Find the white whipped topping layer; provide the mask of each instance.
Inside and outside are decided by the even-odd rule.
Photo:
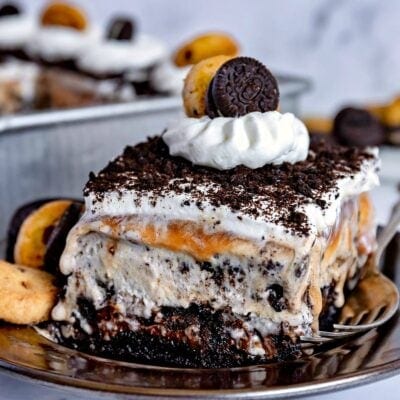
[[[342,202],[353,197],[365,192],[369,192],[380,185],[378,173],[380,169],[381,163],[379,156],[379,149],[376,147],[371,147],[365,150],[375,157],[369,160],[364,160],[360,167],[360,171],[355,174],[342,174],[342,178],[337,180],[337,185],[338,193],[334,190],[329,191],[321,198],[326,201],[326,208],[322,211],[313,203],[301,206],[300,211],[305,213],[310,220],[311,224],[318,232],[326,232],[334,224],[337,219],[337,212]]]
[[[212,119],[206,116],[199,119],[186,117],[176,124],[167,129],[162,138],[168,146],[171,155],[183,157],[194,164],[211,167],[221,170],[231,169],[239,165],[244,165],[253,169],[259,168],[267,164],[280,164],[284,162],[294,163],[306,159],[309,147],[309,134],[304,124],[291,113],[281,113],[277,111],[263,112],[253,112],[241,117],[219,117]]]
[[[189,191],[182,193],[171,192],[160,195],[152,192],[144,193],[128,189],[106,192],[100,201],[95,193],[90,193],[85,199],[87,213],[82,219],[94,219],[106,216],[123,216],[132,215],[147,216],[152,215],[164,222],[179,220],[187,220],[209,225],[219,220],[219,224],[215,227],[215,231],[230,232],[236,236],[253,241],[262,246],[268,238],[280,244],[294,248],[297,254],[307,255],[316,236],[328,232],[334,225],[342,203],[349,199],[362,193],[367,192],[380,184],[377,172],[379,168],[378,148],[372,148],[368,151],[375,157],[364,160],[358,173],[352,174],[345,174],[337,183],[338,190],[334,189],[327,191],[323,197],[326,203],[324,210],[314,202],[307,205],[296,206],[296,211],[305,213],[310,229],[310,234],[301,236],[288,231],[284,224],[275,223],[279,216],[271,208],[270,200],[266,199],[260,203],[260,210],[263,216],[258,217],[247,214],[244,210],[234,211],[228,206],[222,205],[216,208],[213,204],[207,201],[203,201],[201,210],[196,203],[197,197]],[[213,184],[199,185],[198,189],[206,196],[219,188]],[[182,183],[182,189],[191,186],[187,183]],[[189,204],[182,207],[185,203]]]
[[[105,193],[102,199],[98,199],[95,193],[91,193],[85,199],[86,214],[81,219],[88,221],[105,217],[113,217],[135,215],[146,217],[153,216],[158,223],[167,225],[170,221],[185,220],[211,226],[217,221],[220,221],[210,232],[229,232],[235,236],[255,242],[260,246],[265,245],[267,239],[283,245],[298,249],[299,254],[306,255],[315,239],[314,233],[308,236],[299,236],[289,232],[285,226],[273,222],[277,215],[271,213],[271,221],[258,217],[252,216],[240,211],[236,212],[226,205],[215,206],[207,201],[203,201],[201,210],[196,204],[197,198],[190,193],[177,193],[173,191],[160,195],[153,192],[143,193],[132,190],[119,190]],[[205,194],[216,189],[213,185],[202,185],[198,188]],[[271,208],[268,200],[260,206],[262,210]],[[315,204],[316,212],[321,213],[321,209]],[[189,203],[184,207],[180,206],[184,203]],[[323,220],[322,216],[318,217]]]
[[[85,52],[99,40],[101,32],[98,28],[89,28],[84,31],[80,31],[71,28],[60,26],[42,26],[37,30],[35,35],[32,36],[26,48],[27,52],[33,56],[38,56],[49,62],[54,62],[74,59]]]
[[[151,75],[151,82],[152,86],[158,91],[162,93],[166,93],[176,95],[180,95],[182,92],[184,84],[184,80],[192,66],[178,67],[171,60],[167,60],[162,63],[155,67],[155,68]]]
[[[12,49],[24,47],[28,41],[30,41],[36,30],[37,26],[35,21],[32,17],[24,15],[15,15],[11,16],[3,17],[0,20],[0,48],[5,49]]]
[[[159,40],[151,36],[141,34],[132,41],[102,40],[92,47],[79,58],[77,63],[80,69],[96,74],[107,74],[120,73],[148,68],[161,61],[167,53],[165,45]]]

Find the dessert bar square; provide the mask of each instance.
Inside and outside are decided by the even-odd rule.
[[[321,141],[311,141],[307,159],[293,164],[267,165],[255,170],[241,165],[227,171],[194,165],[186,159],[171,155],[162,137],[156,137],[134,147],[129,147],[97,175],[91,174],[85,189],[86,212],[70,234],[61,262],[61,271],[69,277],[64,294],[53,312],[53,319],[60,321],[50,328],[59,341],[111,357],[190,366],[230,366],[262,361],[284,359],[296,355],[299,336],[310,334],[344,303],[344,292],[353,287],[368,255],[375,247],[375,228],[372,208],[367,192],[377,184],[378,159],[375,150],[361,150],[331,145]]]

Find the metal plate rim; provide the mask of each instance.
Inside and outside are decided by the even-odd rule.
[[[192,399],[263,399],[292,398],[318,394],[328,393],[334,390],[343,390],[379,381],[400,374],[400,358],[383,364],[343,376],[332,377],[316,383],[305,382],[288,386],[278,386],[270,388],[222,389],[218,390],[212,389],[208,390],[204,389],[149,388],[134,386],[122,386],[115,384],[94,382],[73,377],[59,375],[55,373],[26,366],[0,359],[0,373],[30,380],[36,383],[72,392],[86,392],[108,396],[145,396],[151,398],[167,398],[172,397]],[[70,349],[65,349],[69,351],[78,352]],[[145,365],[146,369],[152,366]]]

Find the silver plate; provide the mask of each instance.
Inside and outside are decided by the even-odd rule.
[[[38,383],[54,386],[63,393],[73,395],[83,395],[94,399],[102,395],[110,399],[123,399],[149,396],[154,398],[175,397],[203,399],[255,399],[297,398],[302,395],[320,394],[334,390],[343,389],[376,381],[400,373],[400,320],[397,314],[389,323],[339,347],[333,348],[321,348],[315,354],[296,361],[240,368],[224,369],[188,369],[170,368],[113,361],[92,356],[57,345],[45,339],[30,328],[20,328],[4,325],[0,327],[0,366],[5,372],[27,377]],[[400,266],[400,234],[391,243],[385,256],[384,271],[395,282]]]

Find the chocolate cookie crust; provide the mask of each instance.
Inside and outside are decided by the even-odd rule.
[[[310,203],[317,204],[322,210],[326,208],[325,194],[329,193],[334,197],[337,193],[337,181],[345,176],[352,176],[360,171],[363,161],[374,159],[373,155],[361,149],[343,147],[327,143],[322,140],[311,140],[309,156],[305,161],[293,164],[267,165],[258,169],[251,169],[244,166],[239,166],[229,170],[222,171],[206,167],[196,166],[183,158],[170,156],[168,148],[161,137],[155,137],[133,147],[128,146],[122,155],[112,162],[96,176],[92,172],[84,191],[85,196],[93,193],[97,201],[101,201],[106,193],[113,191],[121,193],[129,189],[150,196],[156,206],[157,199],[172,192],[179,194],[190,193],[192,200],[182,203],[181,207],[189,206],[193,203],[201,210],[205,202],[215,207],[226,206],[238,214],[238,221],[243,215],[282,225],[290,232],[299,235],[306,235],[310,228],[305,214],[298,209]]]

